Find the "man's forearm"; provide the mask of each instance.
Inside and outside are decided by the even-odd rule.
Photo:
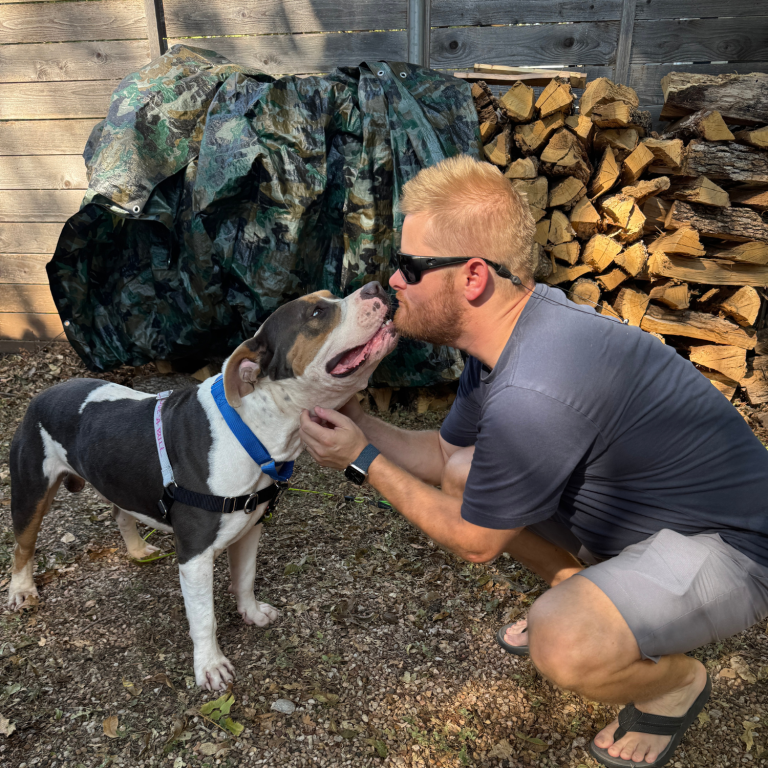
[[[430,485],[440,485],[444,464],[442,451],[440,446],[438,430],[426,431],[415,431],[401,429],[365,413],[356,422],[367,438],[378,450],[392,462],[405,469],[412,475]]]

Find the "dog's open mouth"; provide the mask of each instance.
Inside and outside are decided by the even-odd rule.
[[[382,348],[387,342],[389,337],[394,336],[396,332],[391,319],[386,319],[380,329],[366,343],[343,352],[331,359],[327,365],[327,372],[335,377],[344,377],[350,375],[360,368],[368,359]]]

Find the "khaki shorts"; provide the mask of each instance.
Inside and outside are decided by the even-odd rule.
[[[660,656],[688,652],[703,645],[730,637],[768,617],[768,569],[727,544],[715,533],[686,536],[668,529],[663,529],[648,538],[623,550],[619,555],[588,567],[578,575],[591,581],[605,593],[617,608],[633,633],[644,658],[658,661]],[[552,519],[529,527],[531,531],[579,556],[585,562],[595,562],[569,530]]]

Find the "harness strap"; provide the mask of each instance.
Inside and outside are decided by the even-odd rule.
[[[287,483],[277,482],[255,493],[234,497],[224,497],[199,493],[174,485],[165,487],[162,500],[158,502],[158,506],[165,520],[169,520],[171,508],[176,501],[180,503],[214,513],[222,513],[227,514],[240,511],[250,514],[261,504],[269,502],[266,513],[271,513],[276,506],[280,496],[287,487]]]
[[[154,412],[154,432],[163,478],[163,485],[166,487],[175,482],[172,468],[169,460],[163,435],[163,430],[161,412],[166,399],[170,396],[173,390],[170,390],[156,394],[157,401]]]

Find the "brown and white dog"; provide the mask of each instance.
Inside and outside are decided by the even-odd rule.
[[[164,490],[153,425],[155,396],[96,379],[74,379],[40,393],[32,401],[11,445],[12,517],[16,541],[8,604],[16,610],[37,593],[33,578],[33,557],[38,530],[61,483],[74,493],[89,482],[103,498],[114,504],[113,512],[131,557],[142,558],[156,551],[139,537],[136,520],[174,533],[183,593],[193,646],[196,683],[211,690],[222,689],[234,678],[234,668],[218,647],[212,590],[214,559],[226,549],[232,578],[229,591],[236,596],[238,610],[246,623],[267,626],[278,616],[276,609],[255,599],[253,588],[264,503],[253,512],[214,513],[176,502],[168,525],[156,505]],[[390,319],[390,303],[382,287],[374,281],[342,300],[323,290],[293,301],[276,310],[253,337],[239,346],[222,366],[226,398],[278,463],[294,460],[300,453],[299,423],[301,411],[319,405],[337,409],[366,384],[375,365],[394,348],[398,340]],[[178,390],[167,399],[162,412],[164,439],[178,485],[199,493],[230,497],[253,493],[273,483],[235,438],[210,394],[215,376],[193,389]]]

